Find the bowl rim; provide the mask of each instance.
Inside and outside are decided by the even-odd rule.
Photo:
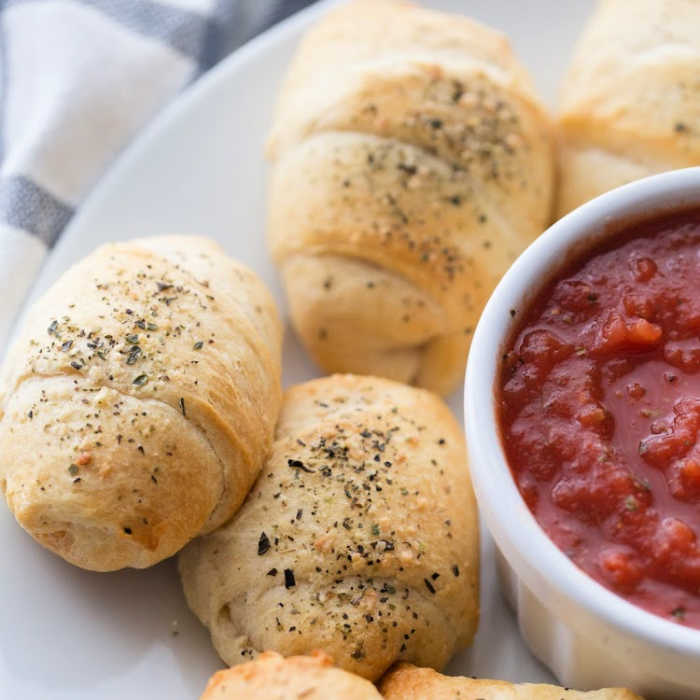
[[[519,256],[500,281],[489,300],[476,327],[468,359],[464,390],[465,424],[472,477],[480,509],[499,548],[530,588],[537,587],[533,577],[546,575],[547,580],[567,602],[573,602],[615,630],[676,654],[700,657],[700,631],[677,624],[644,610],[607,589],[574,564],[550,539],[525,504],[515,484],[502,447],[496,405],[495,387],[502,349],[518,319],[518,305],[553,278],[572,246],[588,239],[579,252],[595,247],[596,243],[617,232],[631,219],[642,220],[700,205],[700,167],[693,167],[644,178],[606,193],[584,204],[552,225]],[[508,527],[506,520],[518,525]]]

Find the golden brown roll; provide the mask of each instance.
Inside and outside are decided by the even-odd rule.
[[[419,668],[406,663],[400,663],[385,676],[380,685],[380,691],[386,700],[452,700],[459,698],[465,700],[644,700],[628,689],[610,688],[588,692],[581,692],[552,685],[536,684],[516,684],[495,680],[445,676],[426,668]]]
[[[245,662],[267,648],[286,655],[302,654],[319,648],[330,654],[338,666],[374,681],[399,658],[441,669],[457,649],[471,642],[478,620],[478,532],[476,507],[466,462],[464,438],[444,402],[428,392],[383,379],[338,374],[296,386],[286,393],[271,456],[240,512],[222,528],[190,544],[180,555],[180,570],[188,604],[210,630],[216,650],[229,665]]]
[[[216,673],[210,680],[200,700],[296,700],[300,699],[317,700],[381,700],[381,696],[373,684],[364,679],[332,666],[332,658],[317,650],[309,656],[294,656],[286,659],[274,652],[264,652],[254,660]]]
[[[512,54],[505,36],[466,18],[429,11],[396,0],[357,0],[329,13],[302,41],[281,92],[268,152],[274,163],[269,186],[268,243],[285,283],[293,324],[310,354],[326,370],[380,375],[447,393],[461,377],[473,327],[494,285],[518,253],[547,226],[550,215],[554,161],[548,120],[533,94],[529,78]]]
[[[0,382],[0,486],[16,519],[37,541],[77,566],[98,571],[149,566],[176,552],[193,537],[222,525],[242,503],[269,450],[280,405],[280,325],[273,301],[257,276],[225,255],[217,244],[204,238],[172,236],[105,245],[66,272],[33,307],[3,367]]]
[[[700,164],[700,4],[695,0],[601,0],[578,43],[569,71],[563,82],[560,106],[561,147],[560,152],[561,179],[557,208],[560,216],[588,200],[610,189],[653,173]]]

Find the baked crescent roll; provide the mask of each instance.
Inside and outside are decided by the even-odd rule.
[[[386,700],[451,700],[459,699],[464,700],[643,700],[639,696],[629,690],[620,688],[610,688],[588,692],[581,692],[552,685],[536,684],[516,684],[495,680],[445,676],[427,668],[419,668],[406,663],[400,663],[385,676],[380,685],[380,691]]]
[[[560,216],[586,201],[610,189],[653,173],[700,164],[700,3],[694,0],[601,0],[578,43],[569,71],[563,82],[560,106],[560,127],[562,143],[560,153],[561,180],[557,208]]]
[[[280,323],[271,297],[254,273],[226,256],[217,244],[204,238],[172,236],[105,245],[66,272],[31,310],[0,374],[0,486],[17,521],[40,543],[79,567],[100,571],[130,567],[145,568],[174,553],[196,535],[213,530],[227,520],[241,504],[268,453],[280,404]]]
[[[441,669],[457,649],[471,642],[478,620],[478,536],[477,513],[466,461],[464,437],[445,404],[433,394],[384,379],[339,374],[293,387],[286,394],[271,455],[241,510],[222,528],[191,543],[180,555],[179,565],[186,597],[192,610],[210,630],[216,650],[229,665],[245,662],[267,648],[287,656],[321,649],[330,654],[338,666],[374,681],[399,658]]]
[[[548,120],[533,93],[528,76],[514,57],[503,35],[464,17],[425,10],[397,0],[357,0],[331,12],[302,40],[281,93],[268,149],[273,165],[269,186],[268,243],[284,280],[293,324],[311,356],[326,370],[380,375],[447,394],[461,377],[473,327],[492,288],[515,257],[549,222],[553,175],[553,157]]]
[[[381,700],[381,696],[374,685],[367,680],[332,666],[332,658],[317,650],[309,656],[294,656],[286,659],[274,652],[264,652],[254,660],[216,673],[210,680],[200,700],[299,700]]]

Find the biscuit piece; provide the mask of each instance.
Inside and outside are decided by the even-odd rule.
[[[478,536],[477,513],[466,461],[464,437],[446,405],[436,395],[385,379],[338,374],[292,387],[286,394],[271,456],[239,513],[221,529],[190,544],[180,555],[180,569],[188,604],[210,630],[219,655],[230,665],[246,661],[268,648],[286,655],[303,654],[319,648],[330,654],[338,666],[375,681],[396,661],[402,659],[442,669],[454,652],[471,641],[478,621]]]
[[[557,197],[557,212],[560,216],[597,195],[628,182],[656,173],[700,164],[700,3],[694,0],[601,0],[578,42],[571,65],[562,85],[559,124],[561,134],[560,163],[560,184]]]
[[[205,238],[172,236],[105,245],[67,271],[32,308],[0,374],[0,486],[16,519],[38,542],[77,566],[98,571],[149,566],[175,553],[193,537],[211,531],[230,518],[243,501],[269,451],[281,399],[281,328],[272,298],[254,273],[226,256],[218,245]]]
[[[314,359],[326,372],[350,372],[383,376],[446,394],[460,382],[473,329],[492,289],[515,258],[549,224],[554,184],[554,153],[549,119],[533,92],[530,79],[512,53],[505,35],[464,17],[428,10],[397,0],[356,0],[328,13],[302,40],[282,89],[267,152],[273,162],[269,188],[268,244],[283,277],[295,330]]]
[[[302,700],[381,700],[381,696],[373,684],[365,679],[333,667],[331,658],[322,652],[317,651],[308,656],[294,656],[286,659],[274,652],[264,652],[254,660],[216,673],[210,680],[201,700]]]
[[[581,692],[552,685],[538,684],[514,684],[503,681],[446,676],[426,668],[419,668],[406,663],[401,663],[387,674],[380,684],[380,691],[386,700],[487,700],[644,700],[628,689],[610,688],[587,692]]]

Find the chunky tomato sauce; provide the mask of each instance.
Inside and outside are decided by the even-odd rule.
[[[528,309],[503,358],[499,396],[504,448],[521,494],[548,536],[582,569],[610,589],[643,608],[676,622],[700,629],[700,293],[700,214],[700,210],[635,226],[573,266],[546,289]]]

